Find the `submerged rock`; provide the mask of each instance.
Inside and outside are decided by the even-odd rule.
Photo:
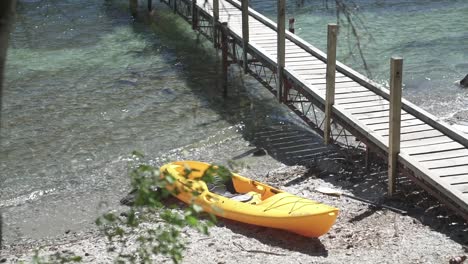
[[[461,80],[460,81],[460,86],[466,88],[468,88],[468,74]]]
[[[135,78],[130,78],[128,79],[121,79],[117,81],[119,84],[133,86],[137,86],[137,81],[139,81]]]
[[[133,206],[136,198],[136,194],[138,190],[139,189],[134,189],[130,191],[125,197],[120,200],[120,203],[123,205],[129,206]]]

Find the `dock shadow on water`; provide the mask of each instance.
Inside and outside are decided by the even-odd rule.
[[[240,132],[245,140],[253,147],[252,151],[231,157],[236,160],[249,155],[256,155],[256,150],[262,151],[279,161],[287,165],[308,164],[312,161],[325,156],[329,157],[337,155],[338,149],[334,146],[327,146],[322,143],[322,138],[315,133],[285,107],[278,105],[273,95],[269,92],[251,76],[243,74],[241,69],[236,65],[229,66],[228,87],[228,95],[226,99],[222,97],[221,63],[219,51],[215,51],[211,43],[203,36],[193,32],[187,22],[164,8],[150,13],[140,10],[133,27],[136,33],[146,31],[145,27],[150,26],[161,40],[161,46],[175,55],[177,59],[178,70],[193,94],[204,104],[200,107],[208,107],[219,115],[222,120],[234,125],[243,124]],[[193,118],[196,118],[198,109],[194,108]],[[142,34],[142,37],[148,37],[148,34]]]
[[[214,50],[212,44],[203,36],[192,31],[188,23],[176,16],[169,9],[159,7],[151,14],[141,9],[132,28],[136,34],[142,33],[142,38],[152,38],[146,33],[149,26],[158,37],[160,48],[172,54],[177,59],[166,57],[172,63],[187,86],[200,103],[193,108],[192,118],[196,119],[203,108],[208,108],[216,113],[222,120],[232,125],[242,124],[241,132],[244,139],[255,145],[255,135],[265,129],[272,130],[279,125],[286,125],[298,130],[306,127],[297,119],[291,120],[291,116],[286,109],[278,106],[273,96],[254,79],[242,73],[239,67],[235,66],[229,67],[228,86],[228,98],[223,98],[221,67],[221,61],[220,54]],[[154,87],[156,91],[161,87]],[[205,129],[203,126],[198,129]]]

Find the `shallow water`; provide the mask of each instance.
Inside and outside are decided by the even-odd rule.
[[[230,72],[230,97],[225,101],[221,98],[219,62],[208,43],[191,32],[189,26],[158,4],[155,21],[151,22],[142,11],[136,22],[128,16],[127,1],[66,1],[33,1],[19,1],[17,18],[8,55],[1,124],[0,183],[0,208],[3,214],[5,243],[15,243],[34,238],[52,237],[69,230],[81,230],[93,226],[94,217],[107,205],[115,207],[119,198],[128,190],[127,168],[129,154],[134,150],[146,153],[156,166],[170,157],[189,157],[221,162],[234,156],[249,143],[252,134],[266,126],[285,123],[301,125],[293,115],[277,105],[270,95],[252,78],[243,78],[237,69]],[[360,5],[358,14],[366,23],[374,41],[366,42],[364,51],[374,77],[378,82],[386,83],[389,56],[396,54],[405,57],[405,97],[440,117],[445,117],[468,108],[468,91],[456,87],[453,82],[468,73],[468,34],[466,30],[468,6],[466,1],[368,1],[354,1]],[[296,33],[321,48],[325,47],[326,23],[335,21],[334,13],[319,1],[290,6],[288,12],[296,18]],[[352,66],[362,70],[361,62],[353,57],[348,59],[346,45],[339,45],[339,59]],[[269,1],[254,0],[252,6],[274,18],[274,12]],[[341,34],[339,43],[346,43],[345,34]],[[199,152],[186,154],[189,149]]]
[[[198,40],[184,21],[174,18],[170,12],[160,11],[154,23],[150,23],[144,12],[136,21],[129,17],[126,1],[70,1],[19,2],[19,14],[8,55],[2,126],[0,207],[3,213],[5,242],[10,243],[60,234],[68,230],[74,231],[93,226],[94,218],[107,207],[116,207],[119,199],[129,190],[128,169],[130,153],[135,150],[147,154],[149,160],[158,166],[170,152],[173,158],[189,149],[204,147],[205,153],[187,153],[188,157],[222,162],[235,155],[237,149],[249,143],[245,141],[258,127],[283,122],[288,114],[271,100],[262,102],[265,98],[272,98],[253,80],[246,80],[245,85],[250,88],[248,92],[242,87],[239,71],[231,71],[230,96],[225,102],[221,93],[219,77],[219,61],[206,41]],[[214,153],[207,146],[221,143],[229,138],[233,153]],[[263,118],[255,121],[260,114]]]

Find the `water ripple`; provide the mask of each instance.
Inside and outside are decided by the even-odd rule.
[[[18,206],[26,203],[35,201],[41,199],[42,197],[56,193],[56,188],[50,188],[52,189],[41,190],[37,190],[27,194],[21,195],[17,197],[3,201],[0,201],[0,208],[12,207],[13,206]]]

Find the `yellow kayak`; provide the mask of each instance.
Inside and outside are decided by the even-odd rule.
[[[315,201],[299,197],[259,182],[232,173],[229,182],[223,184],[225,188],[213,187],[201,180],[206,170],[212,166],[207,163],[195,161],[178,161],[164,165],[160,169],[162,174],[171,174],[176,180],[174,185],[168,186],[168,189],[176,190],[174,195],[183,202],[188,203],[194,202],[202,207],[204,211],[215,214],[217,216],[250,224],[286,230],[308,237],[318,237],[326,233],[334,224],[338,214],[338,209]]]

